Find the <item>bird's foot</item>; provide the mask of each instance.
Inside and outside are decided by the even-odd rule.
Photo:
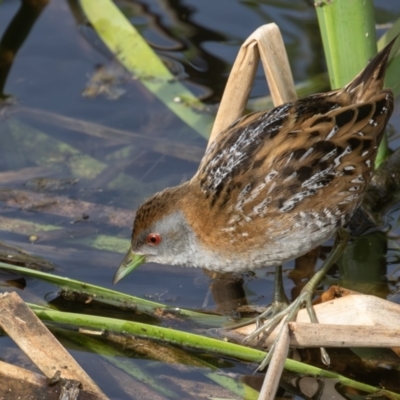
[[[280,301],[273,301],[270,306],[267,307],[261,314],[254,318],[254,321],[256,325],[256,329],[261,327],[265,324],[265,320],[270,320],[276,316],[277,315],[286,310],[289,305],[288,301],[284,300]]]
[[[269,363],[284,330],[287,329],[287,324],[296,320],[298,312],[305,306],[311,322],[314,323],[318,323],[315,311],[312,305],[312,300],[314,289],[311,285],[306,285],[301,292],[298,298],[288,306],[280,311],[271,318],[266,321],[263,325],[258,327],[249,335],[244,339],[247,341],[254,339],[262,333],[270,333],[284,318],[284,321],[267,355],[256,370],[263,370]],[[330,359],[328,354],[324,348],[321,348],[321,358],[324,364],[329,365],[330,363]]]
[[[261,331],[263,331],[262,327],[265,325],[265,320],[271,321],[275,316],[279,315],[286,310],[289,305],[288,301],[286,297],[279,300],[274,300],[262,313],[257,316],[253,318],[247,319],[246,320],[230,326],[229,329],[235,329],[253,324],[256,324],[256,329],[261,328]],[[248,337],[243,340],[246,341]]]

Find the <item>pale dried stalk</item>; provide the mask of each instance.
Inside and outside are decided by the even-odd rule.
[[[297,316],[298,323],[290,323],[282,328],[283,321],[272,334],[267,337],[264,345],[271,345],[277,335],[282,329],[282,333],[275,345],[275,350],[264,381],[258,400],[273,400],[275,395],[283,369],[289,346],[298,347],[391,347],[399,355],[398,349],[394,348],[400,346],[399,328],[400,324],[400,305],[373,296],[359,295],[350,295],[317,305],[314,308],[319,322],[318,329],[310,321],[307,311],[302,309]],[[250,334],[256,326],[250,326],[245,334]],[[328,322],[332,325],[321,325]],[[359,324],[364,326],[353,326]]]
[[[262,62],[273,101],[275,106],[281,105],[283,103],[295,100],[297,98],[292,75],[286,51],[280,31],[276,24],[272,23],[260,27],[250,35],[241,47],[238,54],[229,77],[214,124],[209,140],[208,145],[212,142],[219,133],[225,129],[238,118],[242,116],[246,106],[260,58]]]
[[[35,364],[48,379],[52,378],[57,371],[61,371],[61,378],[70,379],[81,382],[84,391],[94,394],[98,400],[107,399],[107,397],[65,349],[48,330],[44,325],[15,292],[10,293],[6,293],[0,296],[0,326],[14,341],[20,348]]]
[[[274,351],[265,376],[261,390],[259,394],[258,400],[268,400],[274,398],[279,385],[280,377],[284,368],[284,366],[289,349],[290,338],[289,335],[289,329],[287,324],[281,328],[279,339],[276,343]]]
[[[310,322],[306,309],[300,310],[296,322],[289,323],[290,331],[290,347],[383,347],[388,348],[400,347],[400,305],[374,296],[358,294],[353,294],[347,296],[316,305],[314,308],[319,322],[318,329]],[[270,335],[265,338],[264,347],[271,345],[279,331],[279,324]],[[255,330],[255,325],[250,325],[238,329],[234,332],[246,336]]]

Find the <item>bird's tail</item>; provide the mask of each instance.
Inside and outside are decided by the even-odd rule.
[[[398,37],[397,35],[393,40],[384,47],[368,64],[343,90],[347,92],[352,96],[355,102],[369,101],[370,97],[378,93],[383,89],[385,74],[390,53],[393,46]]]

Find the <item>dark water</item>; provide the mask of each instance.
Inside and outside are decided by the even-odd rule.
[[[113,57],[87,25],[77,3],[53,0],[43,10],[21,43],[4,84],[3,93],[9,95],[8,104],[0,109],[0,182],[2,191],[0,215],[0,241],[44,259],[55,266],[55,273],[106,287],[112,287],[112,277],[128,246],[134,209],[149,195],[165,187],[177,184],[191,177],[197,169],[199,156],[176,156],[176,151],[155,150],[153,144],[122,144],[109,135],[104,139],[86,133],[76,125],[84,121],[127,131],[147,137],[168,139],[172,143],[181,143],[201,153],[207,144],[204,139],[171,114],[169,110],[119,67]],[[314,8],[305,1],[161,1],[122,1],[116,2],[179,78],[214,111],[220,99],[231,67],[241,44],[252,31],[262,24],[275,22],[281,27],[296,84],[325,70],[320,38]],[[119,283],[117,290],[180,307],[213,310],[217,307],[208,292],[211,279],[200,270],[147,265]],[[399,266],[398,237],[399,207],[393,207],[386,217],[393,228],[390,232],[392,241],[383,240],[383,255],[377,254],[379,267],[359,277],[355,261],[345,272],[339,269],[330,281],[340,279],[357,290],[376,294],[399,303],[398,276],[394,269]],[[272,268],[244,277],[244,289],[249,304],[263,305],[270,303],[273,280]],[[72,349],[73,355],[111,398],[125,398],[113,379],[96,368],[97,356]],[[57,297],[56,288],[28,278],[27,287],[19,292],[23,298],[36,303],[50,301]],[[22,4],[18,1],[7,0],[0,3],[0,36],[1,38]],[[400,17],[400,2],[376,1],[378,23],[385,23]],[[104,85],[100,94],[88,82],[99,68],[113,75],[112,85]],[[150,360],[138,360],[139,368],[153,368],[156,374],[178,375],[182,380],[184,374],[162,364],[155,367]],[[253,98],[269,94],[263,73],[259,67],[252,93]],[[392,131],[391,148],[397,148],[400,117],[398,105],[391,120]],[[231,372],[251,374],[253,368],[227,361]],[[203,375],[186,371],[187,379],[205,385]],[[285,277],[285,286],[288,293],[296,291],[293,280]],[[364,377],[365,382],[377,385],[385,380],[384,373],[382,378]],[[118,221],[109,222],[104,213],[121,215]],[[0,338],[0,345],[9,350],[10,339]],[[11,277],[0,271],[0,284]],[[65,198],[73,200],[69,209],[63,202]],[[380,243],[376,236],[371,236],[370,243]],[[10,41],[15,44],[19,38]]]

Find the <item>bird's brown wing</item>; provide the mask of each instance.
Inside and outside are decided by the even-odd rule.
[[[263,217],[272,212],[286,213],[296,208],[301,209],[309,207],[311,198],[311,208],[319,208],[324,206],[327,196],[335,196],[335,202],[342,208],[363,191],[370,178],[370,173],[382,133],[393,108],[393,100],[391,91],[384,91],[365,103],[345,105],[348,100],[347,93],[336,91],[325,94],[312,96],[302,100],[284,105],[267,112],[253,114],[240,119],[227,130],[217,137],[202,160],[198,173],[194,180],[199,183],[201,192],[207,198],[211,208],[219,209],[233,203],[232,211],[252,218]]]

